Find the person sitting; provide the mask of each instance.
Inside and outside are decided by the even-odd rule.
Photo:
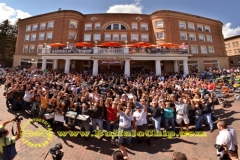
[[[230,89],[228,85],[226,84],[222,87],[221,92],[225,93],[224,94],[223,98],[224,97],[227,97],[229,95]]]

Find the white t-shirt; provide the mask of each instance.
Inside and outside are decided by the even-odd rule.
[[[145,113],[143,109],[141,112],[136,111],[133,113],[133,117],[136,117],[136,125],[139,126],[144,125],[142,124],[147,124],[147,120],[146,116],[147,118],[147,114],[146,111]]]
[[[176,103],[175,106],[176,106],[176,110],[177,114],[182,115],[188,114],[187,113],[187,109],[188,111],[187,106],[187,104],[183,103]]]
[[[230,150],[235,151],[234,141],[233,139],[230,131],[227,130],[229,129],[226,129],[221,131],[220,130],[219,134],[216,139],[216,144],[220,145],[225,144],[228,148]],[[219,154],[224,155],[222,154],[226,151],[218,152],[217,150],[217,154]]]
[[[130,128],[131,126],[131,121],[133,121],[133,116],[130,114],[129,116],[125,114],[126,113],[122,111],[120,112],[119,123],[119,127],[124,128]]]
[[[237,139],[237,134],[235,129],[230,126],[228,126],[228,129],[229,131],[232,135],[234,145],[237,145],[238,144]]]
[[[27,102],[30,102],[31,98],[32,98],[33,94],[32,94],[27,91],[25,91],[25,96],[24,94],[23,100]]]

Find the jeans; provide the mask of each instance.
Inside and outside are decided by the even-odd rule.
[[[110,131],[118,129],[118,127],[119,121],[116,121],[112,124],[109,123],[112,122],[108,120],[106,121],[107,125],[107,131]],[[111,128],[112,126],[112,130]]]
[[[154,126],[157,131],[161,131],[160,125],[161,121],[161,117],[155,117],[157,118],[152,117],[152,122]]]
[[[203,117],[203,115],[199,116],[198,117],[198,118],[195,123],[195,129],[197,130],[202,129]],[[196,119],[196,116],[195,117]]]
[[[23,101],[22,110],[24,110],[28,108],[29,107],[31,107],[29,106],[33,103],[32,102],[28,102],[24,100]]]
[[[170,118],[164,118],[164,126],[166,131],[170,130],[169,129],[169,121],[170,121],[172,128],[173,131],[176,131],[175,125],[175,121],[174,117]]]
[[[37,107],[38,111],[40,110],[41,102],[38,102],[34,101],[31,109],[30,115],[33,115],[36,107]]]
[[[96,126],[98,123],[99,129],[99,130],[103,130],[103,120],[102,119],[98,119],[92,118],[92,125],[93,131],[96,130]]]
[[[85,121],[80,121],[82,124],[85,130],[86,131],[90,131],[90,123],[89,125],[90,121],[89,119]]]
[[[209,114],[205,114],[203,115],[204,119],[207,119],[207,123],[209,124],[210,128],[211,131],[213,128],[212,115],[211,113],[207,113]]]
[[[40,107],[40,111],[38,117],[38,118],[42,118],[42,116],[46,113],[46,109]]]
[[[131,132],[131,127],[127,128],[123,128],[119,127],[118,132],[119,130],[119,135],[120,133],[125,131],[126,133],[126,131]],[[129,144],[131,143],[132,136],[131,135],[128,137],[126,137],[126,143]],[[123,140],[124,142],[123,137],[124,136],[119,136],[119,143],[122,144],[123,144]],[[123,135],[124,135],[124,134],[123,133]]]

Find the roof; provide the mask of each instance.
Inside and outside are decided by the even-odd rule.
[[[233,39],[240,38],[240,34],[230,37],[224,39],[224,41]]]
[[[223,26],[223,23],[221,21],[209,18],[200,16],[198,15],[191,14],[182,12],[175,11],[169,10],[158,10],[149,15],[151,16],[158,13],[163,12],[167,12],[180,14],[190,16],[195,16],[196,18],[200,18],[213,21],[220,22]]]

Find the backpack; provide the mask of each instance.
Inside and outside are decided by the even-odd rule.
[[[15,143],[12,142],[12,138],[11,140],[11,144],[9,145],[6,144],[6,138],[4,138],[4,142],[6,146],[1,147],[3,148],[3,159],[6,160],[11,160],[15,157],[17,153],[16,150]]]

